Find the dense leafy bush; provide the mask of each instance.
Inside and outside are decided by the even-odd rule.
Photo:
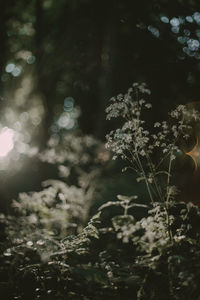
[[[162,300],[177,299],[186,300],[190,299],[199,300],[200,265],[199,261],[200,249],[200,208],[193,205],[177,202],[176,197],[178,191],[175,185],[175,163],[182,151],[182,143],[186,144],[193,132],[193,127],[200,117],[198,112],[181,105],[171,112],[168,121],[156,122],[151,133],[143,117],[144,110],[152,108],[150,104],[144,100],[145,95],[149,97],[150,92],[144,84],[134,84],[126,95],[121,95],[111,99],[112,103],[107,109],[107,119],[121,117],[121,126],[107,136],[107,147],[114,152],[113,159],[120,158],[128,164],[123,170],[132,169],[137,175],[136,184],[146,188],[146,198],[141,200],[138,195],[130,196],[118,195],[115,201],[104,202],[85,227],[83,227],[89,215],[90,208],[95,198],[95,190],[101,182],[101,170],[109,155],[101,145],[89,138],[79,138],[77,143],[73,137],[65,136],[61,143],[54,140],[45,153],[41,154],[42,159],[57,164],[64,181],[48,181],[41,192],[20,195],[18,200],[13,202],[14,214],[7,216],[1,215],[2,232],[1,255],[1,289],[7,299],[83,299],[88,300],[113,299]],[[88,146],[92,150],[89,156]],[[81,148],[76,153],[77,147]]]

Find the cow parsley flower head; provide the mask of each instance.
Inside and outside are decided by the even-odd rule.
[[[128,91],[125,95],[120,94],[116,97],[111,98],[111,104],[107,107],[106,111],[108,120],[115,118],[122,118],[124,121],[122,127],[110,132],[107,136],[107,142],[106,146],[115,153],[117,157],[125,158],[127,153],[132,149],[137,148],[137,149],[143,157],[144,155],[143,149],[149,141],[149,131],[145,130],[143,126],[145,122],[141,119],[141,114],[143,109],[147,109],[151,108],[151,104],[146,102],[144,98],[144,94],[151,94],[144,83],[140,84],[134,83],[132,87]]]
[[[119,117],[121,126],[115,130],[113,130],[106,136],[107,140],[106,147],[114,153],[113,159],[120,158],[124,160],[128,163],[128,167],[134,170],[138,176],[138,182],[144,180],[152,202],[155,194],[157,199],[164,201],[163,199],[169,199],[172,195],[169,196],[169,190],[167,186],[160,188],[164,181],[168,187],[170,185],[172,164],[176,158],[177,154],[181,152],[180,145],[180,139],[187,140],[191,135],[193,128],[193,123],[200,119],[200,115],[198,111],[191,109],[184,105],[178,105],[177,108],[170,112],[168,121],[155,122],[151,133],[143,117],[143,111],[151,108],[151,104],[145,100],[151,94],[145,83],[134,83],[124,96],[121,94],[116,97],[111,98],[111,103],[106,110],[108,120]]]

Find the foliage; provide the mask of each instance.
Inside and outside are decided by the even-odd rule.
[[[198,61],[200,57],[199,52],[200,47],[199,28],[199,8],[198,1],[179,1],[155,0],[151,2],[147,0],[107,1],[103,0],[99,2],[90,0],[70,1],[36,0],[15,2],[10,0],[0,4],[1,27],[0,31],[1,45],[0,70],[0,99],[5,97],[6,113],[2,113],[2,120],[5,126],[13,126],[15,122],[9,117],[10,121],[5,119],[3,115],[8,115],[9,111],[22,113],[26,111],[29,115],[27,122],[28,128],[41,143],[49,137],[48,133],[54,120],[62,113],[64,99],[72,96],[75,100],[75,104],[81,107],[82,114],[80,119],[81,129],[86,133],[91,133],[103,138],[106,130],[106,126],[103,120],[106,101],[111,95],[127,88],[132,79],[145,78],[153,91],[154,96],[152,100],[156,104],[160,101],[167,109],[170,104],[199,98],[199,91],[198,84],[200,76]],[[115,74],[124,74],[121,77]]]
[[[194,109],[189,110],[183,105],[179,105],[174,111],[170,112],[170,121],[155,122],[153,126],[154,128],[153,133],[150,133],[142,117],[143,109],[151,109],[151,104],[146,102],[143,98],[143,95],[151,93],[144,84],[133,83],[133,88],[129,89],[127,94],[123,95],[119,95],[115,98],[111,99],[112,103],[107,109],[107,117],[108,119],[121,117],[123,121],[121,128],[119,128],[107,135],[107,147],[114,152],[113,160],[119,157],[123,159],[128,163],[128,167],[134,170],[138,175],[138,181],[144,180],[148,191],[151,202],[154,202],[154,198],[162,202],[167,201],[174,195],[175,191],[174,187],[170,185],[170,180],[172,169],[172,164],[178,153],[182,152],[180,148],[180,139],[187,140],[190,136],[193,129],[192,125],[194,121],[198,121],[200,118],[199,112]],[[162,180],[163,174],[166,178],[163,188]]]
[[[200,278],[200,266],[199,262],[200,248],[200,208],[191,204],[180,203],[176,199],[177,189],[172,183],[174,175],[174,167],[181,150],[181,143],[189,140],[195,122],[199,120],[199,114],[194,110],[189,110],[184,106],[179,106],[171,112],[168,121],[154,123],[152,134],[148,128],[148,124],[141,118],[144,114],[143,109],[148,109],[152,106],[144,99],[145,94],[151,94],[145,85],[134,84],[127,94],[111,99],[112,103],[107,109],[108,118],[122,117],[121,126],[107,136],[107,145],[114,153],[114,160],[118,157],[128,163],[127,167],[137,173],[138,179],[136,183],[144,182],[146,187],[146,200],[142,202],[138,196],[128,196],[118,195],[116,201],[105,201],[84,228],[80,231],[82,222],[85,218],[84,213],[88,208],[84,209],[90,185],[94,187],[94,180],[88,185],[69,186],[65,182],[49,180],[43,191],[30,194],[21,194],[18,201],[13,202],[17,213],[12,216],[1,216],[2,231],[6,236],[6,242],[1,244],[2,253],[0,257],[1,263],[1,289],[6,295],[6,299],[83,299],[87,300],[114,299],[160,300],[191,299],[198,300],[200,292],[199,282]],[[50,148],[59,147],[50,158],[51,163],[62,163],[62,171],[69,164],[70,172],[77,169],[75,173],[78,179],[81,173],[77,166],[76,153],[72,150],[69,162],[60,143],[52,144]],[[89,157],[80,164],[84,171],[84,176],[95,169],[95,164],[99,167],[99,161]],[[53,150],[49,149],[41,155],[42,160],[48,157],[48,152]],[[78,160],[82,157],[84,148],[80,147],[81,151],[77,153]],[[78,144],[83,146],[86,140],[78,139]],[[72,224],[76,224],[77,231],[71,231]],[[92,150],[99,144],[91,142]],[[100,157],[107,158],[105,149]],[[73,149],[73,143],[69,144],[69,150]],[[98,177],[96,187],[102,178]],[[94,194],[89,196],[95,199]]]

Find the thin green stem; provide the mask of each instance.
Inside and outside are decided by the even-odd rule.
[[[138,154],[137,149],[135,149],[136,157],[141,170],[142,175],[144,178],[145,182],[150,198],[151,202],[154,203],[154,201],[151,190],[150,189],[149,183],[144,170],[140,159]]]
[[[172,163],[172,156],[173,152],[171,149],[170,154],[169,165],[168,169],[167,184],[167,189],[166,206],[166,212],[167,222],[168,232],[170,240],[171,242],[173,238],[172,236],[172,233],[170,227],[169,210],[169,201],[171,194],[169,186],[170,184],[170,178]]]
[[[153,177],[154,184],[156,188],[158,195],[161,201],[163,202],[163,198],[162,193],[160,187],[157,182],[157,180],[155,174],[155,168],[149,155],[147,151],[145,152],[146,154],[147,160],[149,164]]]

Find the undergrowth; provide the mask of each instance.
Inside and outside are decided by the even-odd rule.
[[[99,186],[110,155],[101,144],[90,137],[63,136],[60,141],[51,140],[47,150],[40,155],[41,159],[58,165],[62,180],[49,180],[43,184],[44,188],[41,192],[23,193],[14,201],[12,214],[0,218],[1,225],[0,286],[2,296],[4,293],[6,300],[13,299],[74,299],[95,300],[106,299],[167,300],[171,299],[196,300],[200,299],[200,225],[200,211],[199,207],[177,201],[178,190],[176,186],[176,162],[183,153],[183,146],[190,141],[195,125],[200,119],[199,113],[182,105],[170,112],[167,121],[157,122],[150,127],[143,117],[151,108],[149,101],[150,93],[145,84],[135,84],[124,94],[111,99],[111,103],[107,110],[107,119],[119,118],[120,127],[107,134],[107,147],[113,154],[113,159],[121,158],[125,163],[124,172],[128,170],[136,174],[136,181],[133,185],[133,196],[116,195],[116,200],[105,199],[94,216],[88,220],[91,207],[96,198],[96,190],[101,194]],[[140,195],[135,195],[134,188],[138,184],[146,191],[145,198],[140,199]]]

